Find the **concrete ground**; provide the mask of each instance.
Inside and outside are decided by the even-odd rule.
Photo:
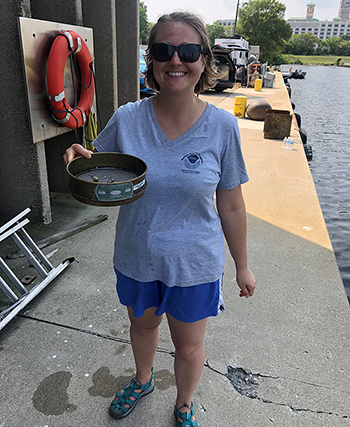
[[[325,427],[350,425],[350,317],[349,306],[302,145],[294,125],[291,132],[296,142],[292,151],[283,150],[281,140],[264,140],[263,135],[263,122],[238,118],[242,137],[242,145],[250,180],[244,187],[248,218],[248,238],[249,264],[257,279],[256,295],[248,300],[240,299],[233,264],[227,252],[224,280],[225,313],[209,319],[206,337],[206,362],[201,379],[193,398],[197,420],[201,427]],[[56,195],[53,199],[53,224],[40,227],[31,226],[26,229],[36,241],[101,214],[107,214],[109,219],[43,249],[55,266],[72,255],[76,260],[12,321],[0,333],[0,427],[136,426],[149,427],[176,426],[173,411],[176,390],[173,369],[173,348],[166,322],[161,325],[160,342],[154,366],[156,387],[153,393],[140,401],[134,412],[123,421],[116,421],[108,416],[108,407],[116,392],[130,380],[134,372],[126,311],[117,301],[112,260],[114,229],[119,209],[88,206],[75,201],[70,195]],[[268,100],[273,109],[291,109],[289,99],[281,78],[277,73],[276,87],[256,92],[251,88],[201,95],[204,99],[232,112],[236,95],[246,95],[249,101],[258,97]],[[7,261],[18,274],[33,274],[33,270],[24,258]],[[0,247],[2,254],[12,248]]]

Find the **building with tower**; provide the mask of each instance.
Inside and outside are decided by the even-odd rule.
[[[311,33],[322,40],[325,40],[331,37],[339,37],[342,35],[350,35],[350,23],[349,19],[350,15],[350,0],[340,0],[338,16],[330,20],[321,21],[313,16],[314,15],[316,4],[311,2],[306,5],[306,17],[292,17],[287,20],[293,30],[293,35],[298,34]]]

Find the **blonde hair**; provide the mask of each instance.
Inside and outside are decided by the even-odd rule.
[[[147,68],[144,74],[147,81],[147,85],[152,89],[158,92],[160,91],[160,87],[153,74],[153,59],[150,50],[151,45],[154,43],[159,29],[164,25],[171,22],[180,22],[190,26],[198,33],[200,39],[200,43],[203,47],[203,52],[205,64],[204,70],[200,78],[195,87],[194,92],[197,94],[215,86],[221,74],[218,72],[210,46],[209,38],[207,33],[205,24],[200,18],[193,14],[186,12],[172,12],[174,13],[164,15],[160,17],[155,25],[151,29],[148,42],[148,46],[146,50],[145,61],[147,65]]]

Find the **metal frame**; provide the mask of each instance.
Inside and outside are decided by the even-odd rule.
[[[0,276],[0,288],[12,304],[12,305],[0,313],[0,330],[5,326],[54,279],[67,267],[74,261],[74,257],[63,261],[58,267],[54,268],[47,258],[23,228],[29,221],[27,218],[23,219],[31,210],[31,208],[27,208],[0,228],[0,243],[10,236],[13,240],[39,274],[43,280],[28,291],[23,284],[6,264],[4,260],[0,257],[0,268],[9,280],[9,284]],[[17,290],[20,296],[17,296],[10,284]]]

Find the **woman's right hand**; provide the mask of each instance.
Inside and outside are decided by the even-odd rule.
[[[63,157],[63,159],[66,166],[71,160],[73,160],[75,157],[82,156],[86,158],[91,158],[92,151],[85,149],[82,145],[78,144],[73,144],[72,146],[67,149]]]

